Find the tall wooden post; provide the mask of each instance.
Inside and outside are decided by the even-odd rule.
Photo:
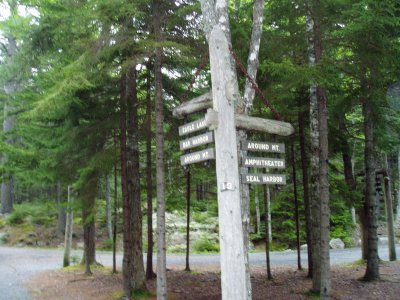
[[[216,168],[217,178],[218,200],[220,235],[222,299],[229,300],[241,300],[247,298],[245,262],[241,213],[239,172],[238,161],[236,133],[234,111],[234,105],[235,99],[239,96],[238,87],[232,84],[234,76],[231,70],[230,63],[230,55],[228,47],[228,43],[224,33],[217,24],[211,32],[209,40],[212,85],[213,107],[218,114],[218,124],[215,130]]]

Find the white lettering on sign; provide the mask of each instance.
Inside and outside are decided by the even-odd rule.
[[[197,136],[181,141],[180,142],[180,150],[185,150],[198,146],[210,143],[214,141],[212,132],[207,132],[207,133]]]
[[[285,175],[279,174],[245,174],[241,176],[242,180],[243,183],[250,184],[271,184],[282,185],[286,184],[286,180]]]
[[[243,165],[246,167],[250,167],[269,168],[275,168],[284,169],[285,167],[285,161],[282,159],[262,158],[252,158],[248,157],[243,159]]]
[[[284,153],[285,151],[285,145],[280,143],[270,143],[262,142],[242,141],[241,146],[242,150],[251,151],[271,152],[278,153]]]
[[[181,159],[181,163],[182,167],[184,165],[210,160],[215,158],[215,153],[214,148],[210,148],[208,149],[196,152],[191,153],[181,156],[180,161]]]
[[[180,136],[184,135],[206,128],[206,124],[205,119],[204,117],[203,119],[197,120],[193,122],[183,125],[179,127],[179,134]]]

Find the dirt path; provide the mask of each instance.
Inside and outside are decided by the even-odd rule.
[[[29,248],[13,248],[0,246],[0,300],[26,300],[30,299],[24,283],[34,275],[44,271],[61,269],[63,250],[45,250]],[[219,255],[191,255],[191,265],[194,269],[201,270],[216,269],[219,263]],[[354,248],[335,251],[331,251],[331,261],[333,265],[354,261],[360,258],[360,249]],[[284,266],[288,267],[297,265],[296,260],[296,254],[293,250],[288,252],[275,252],[271,254],[271,263],[275,269]],[[167,262],[170,269],[180,269],[185,263],[185,259],[184,255],[168,255]],[[250,258],[251,266],[263,266],[265,262],[265,257],[263,253],[251,253]],[[97,260],[105,266],[111,266],[112,258],[111,253],[105,252],[97,252]],[[381,248],[380,257],[385,260],[387,259],[387,248]],[[73,251],[72,256],[79,260],[82,254],[82,251]],[[303,266],[306,267],[306,253],[302,252],[302,258]],[[119,253],[117,261],[119,266],[121,265],[122,256]],[[400,249],[398,245],[397,249],[398,257],[400,257]]]
[[[110,274],[110,270],[95,270],[94,276],[86,276],[83,268],[64,271],[51,271],[37,276],[30,282],[30,286],[34,300],[76,300],[106,300],[119,299],[122,295],[122,279],[120,274],[114,275]],[[400,262],[389,263],[387,262],[380,265],[381,275],[381,280],[370,283],[364,282],[359,280],[365,272],[365,266],[355,266],[351,267],[341,266],[332,267],[332,299],[343,300],[397,300],[400,293]],[[299,271],[292,267],[273,267],[273,281],[267,281],[264,268],[258,267],[252,268],[253,300],[282,300],[307,299],[312,300],[318,298],[310,295],[311,280],[306,277],[306,271]],[[168,272],[168,299],[177,300],[221,300],[220,277],[219,272],[208,267],[200,267],[191,272],[182,271],[182,267],[178,269],[173,269]],[[146,283],[151,293],[145,297],[135,296],[134,300],[155,299],[155,280],[151,280]]]

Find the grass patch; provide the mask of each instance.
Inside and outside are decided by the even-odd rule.
[[[314,299],[318,299],[320,298],[320,294],[319,292],[311,291],[311,290],[303,294],[306,295],[304,296],[310,297]]]
[[[155,296],[149,291],[145,289],[139,289],[134,292],[133,298],[136,299],[149,299]]]
[[[366,260],[362,259],[360,259],[355,261],[344,265],[344,267],[348,268],[352,268],[356,267],[365,266],[366,262]]]

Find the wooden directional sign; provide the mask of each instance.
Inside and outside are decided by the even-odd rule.
[[[201,135],[186,139],[187,140],[180,141],[180,150],[186,150],[202,145],[206,144],[211,143],[214,141],[212,132],[208,132],[206,133]]]
[[[242,183],[249,184],[262,184],[281,185],[285,185],[286,183],[286,179],[285,175],[279,174],[243,174],[241,175]]]
[[[241,148],[242,150],[251,151],[266,152],[281,153],[285,153],[285,145],[280,143],[274,143],[260,142],[246,141],[242,141],[241,144]]]
[[[188,123],[179,127],[179,136],[185,135],[190,133],[198,131],[207,127],[205,120],[205,118],[201,118],[203,119],[200,119],[190,123]]]
[[[208,160],[215,159],[215,152],[214,148],[208,148],[208,149],[200,151],[187,154],[180,157],[181,163],[182,166],[199,162],[207,161]]]
[[[244,167],[265,168],[269,168],[284,169],[285,167],[285,161],[284,159],[266,158],[250,157],[246,157],[242,159],[242,164]]]

